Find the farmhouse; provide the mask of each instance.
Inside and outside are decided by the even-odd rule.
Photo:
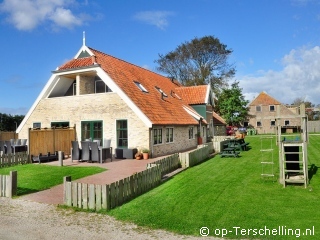
[[[176,80],[162,76],[153,72],[89,47],[84,43],[73,59],[60,66],[54,71],[17,130],[20,138],[28,138],[28,129],[43,128],[76,127],[76,140],[81,141],[89,138],[100,140],[103,146],[107,139],[111,139],[111,148],[117,148],[148,148],[154,157],[195,148],[199,145],[196,137],[199,133],[205,143],[208,136],[213,136],[213,123],[212,116],[213,94],[209,85],[186,87],[180,85]]]
[[[276,120],[279,113],[280,115],[280,123],[281,129],[283,133],[291,133],[295,132],[300,131],[301,127],[301,121],[299,113],[297,107],[288,107],[282,104],[278,101],[269,95],[265,92],[261,92],[249,105],[249,117],[248,122],[245,123],[245,126],[251,126],[256,129],[258,134],[271,133],[276,133]]]

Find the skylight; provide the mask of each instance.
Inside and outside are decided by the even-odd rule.
[[[134,82],[139,89],[143,92],[147,92],[146,93],[148,92],[146,89],[140,82],[134,81]]]
[[[156,86],[155,88],[165,97],[168,97],[166,93],[160,88]]]

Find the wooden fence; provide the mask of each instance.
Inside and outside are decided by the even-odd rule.
[[[4,141],[12,139],[16,139],[18,138],[18,134],[14,132],[6,132],[0,131],[0,141]]]
[[[220,142],[221,142],[228,138],[235,138],[232,136],[214,136],[213,139],[213,147],[215,151],[215,152],[219,152],[221,151]]]
[[[182,165],[182,167],[191,167],[207,159],[210,153],[214,151],[212,142],[204,144],[202,147],[187,153],[177,153],[166,157],[152,163],[147,164],[147,169],[131,176],[110,184],[104,185],[87,184],[83,183],[72,182],[70,177],[64,177],[64,204],[71,207],[94,210],[98,211],[102,209],[109,210],[121,205],[159,185],[163,176],[177,169]]]
[[[40,153],[45,154],[49,152],[53,154],[53,153],[57,151],[61,151],[70,156],[71,142],[75,140],[75,128],[52,128],[50,129],[29,129],[29,154],[35,156],[39,155]]]
[[[179,153],[179,156],[182,167],[188,168],[186,167],[191,167],[204,161],[207,159],[208,159],[209,155],[214,152],[214,146],[212,142],[208,142],[210,143],[203,144],[202,147],[198,148],[198,149],[187,152]]]
[[[29,162],[29,156],[27,152],[16,152],[18,153],[6,154],[1,154],[0,157],[0,168],[7,167],[20,164],[25,164]]]
[[[13,198],[11,197],[17,194],[17,171],[10,171],[10,175],[0,175],[0,197],[6,197]]]
[[[147,164],[147,169],[150,168],[151,168],[156,165],[157,165],[160,167],[161,175],[162,177],[167,174],[179,168],[181,165],[178,152],[175,154],[171,155],[159,160],[152,163]]]
[[[85,184],[83,183],[71,182],[71,177],[64,177],[64,204],[68,206],[99,211],[102,209],[109,210],[121,205],[159,185],[161,182],[161,172],[159,166],[155,166],[113,183],[105,185]]]

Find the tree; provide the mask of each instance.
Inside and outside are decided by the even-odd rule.
[[[216,112],[221,115],[220,116],[224,118],[228,125],[234,126],[237,125],[242,125],[243,123],[246,119],[248,115],[249,109],[247,106],[249,102],[249,101],[245,99],[242,93],[242,89],[239,86],[239,82],[235,81],[236,82],[232,83],[230,88],[223,88],[221,92],[217,97],[217,102],[215,106],[215,112]]]
[[[315,106],[315,104],[313,104],[309,101],[305,101],[305,99],[300,97],[299,97],[295,99],[292,104],[293,105],[299,106],[303,103],[304,103],[306,108],[316,107]]]
[[[232,50],[227,48],[227,45],[221,43],[219,39],[212,36],[206,36],[201,38],[195,38],[178,46],[175,50],[171,51],[165,55],[159,54],[159,59],[154,62],[158,64],[157,70],[167,74],[172,78],[176,79],[183,85],[188,86],[210,84],[216,94],[222,87],[226,87],[228,78],[234,77],[235,71],[234,67],[227,62],[229,56],[232,52]]]
[[[24,115],[16,115],[12,116],[11,114],[4,114],[0,113],[0,131],[15,131],[16,129],[22,121],[24,117]]]

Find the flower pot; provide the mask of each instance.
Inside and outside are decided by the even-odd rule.
[[[149,153],[143,153],[143,159],[145,160],[149,158]]]

